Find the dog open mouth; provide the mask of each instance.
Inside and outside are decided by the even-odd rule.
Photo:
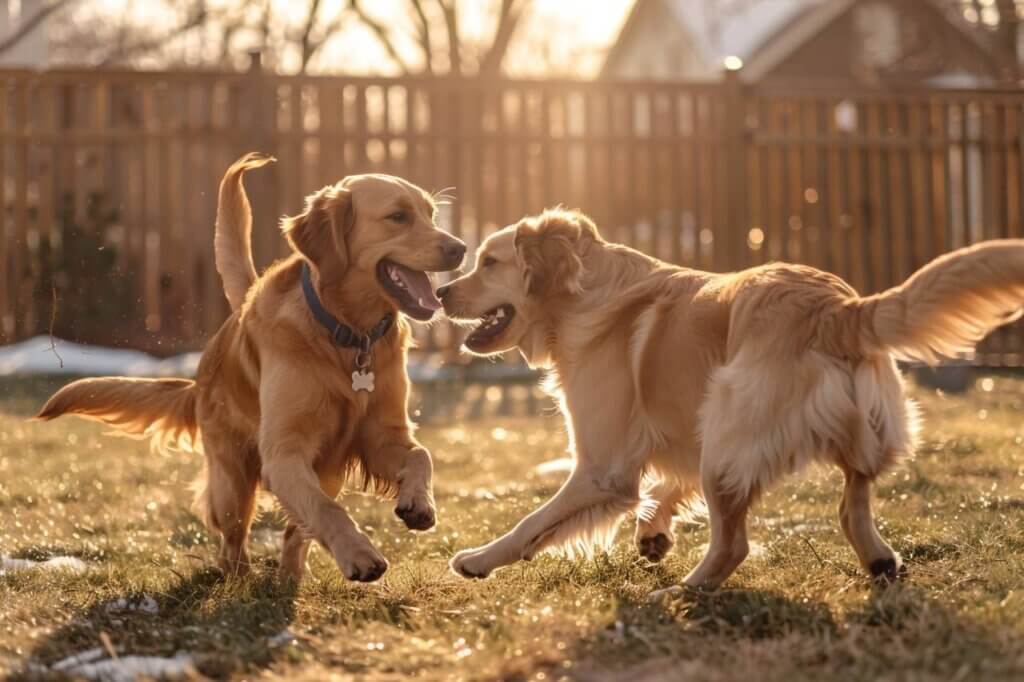
[[[515,308],[510,305],[502,305],[485,314],[478,325],[467,337],[464,342],[465,346],[472,351],[482,351],[509,326],[515,314]]]
[[[442,304],[434,293],[432,284],[426,272],[414,270],[384,258],[378,263],[377,270],[378,279],[385,290],[397,303],[401,312],[419,321],[427,321],[431,319],[435,311],[441,308]]]

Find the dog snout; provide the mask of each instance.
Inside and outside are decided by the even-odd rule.
[[[459,240],[454,238],[450,238],[441,245],[441,251],[449,269],[455,269],[460,266],[467,250],[466,244]]]

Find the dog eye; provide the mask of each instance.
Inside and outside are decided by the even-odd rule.
[[[404,211],[397,211],[387,216],[387,219],[399,223],[403,223],[408,221],[408,214]]]
[[[490,256],[486,256],[483,260],[480,267],[486,268],[491,266],[497,263],[496,259]]]

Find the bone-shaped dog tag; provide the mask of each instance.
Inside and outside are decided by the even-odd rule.
[[[356,392],[361,391],[373,392],[375,387],[374,381],[376,377],[372,371],[357,370],[352,373],[352,387]]]

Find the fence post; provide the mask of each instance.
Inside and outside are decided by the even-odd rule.
[[[276,111],[276,92],[263,69],[261,52],[257,49],[249,52],[250,63],[246,78],[245,90],[251,106],[243,140],[244,152],[257,151],[276,156],[277,152],[275,131]],[[278,188],[279,169],[273,164],[247,176],[245,181],[249,187],[248,195],[253,206],[253,235],[252,240],[255,262],[258,270],[273,260],[277,254],[279,237],[275,228],[279,217]]]
[[[724,73],[723,100],[724,111],[721,147],[724,163],[720,165],[723,171],[719,176],[718,194],[722,202],[722,210],[719,214],[720,225],[715,236],[714,261],[717,271],[729,271],[745,268],[749,262],[746,244],[746,235],[749,228],[749,177],[746,160],[747,131],[746,116],[746,89],[740,78],[740,70],[728,69]]]

